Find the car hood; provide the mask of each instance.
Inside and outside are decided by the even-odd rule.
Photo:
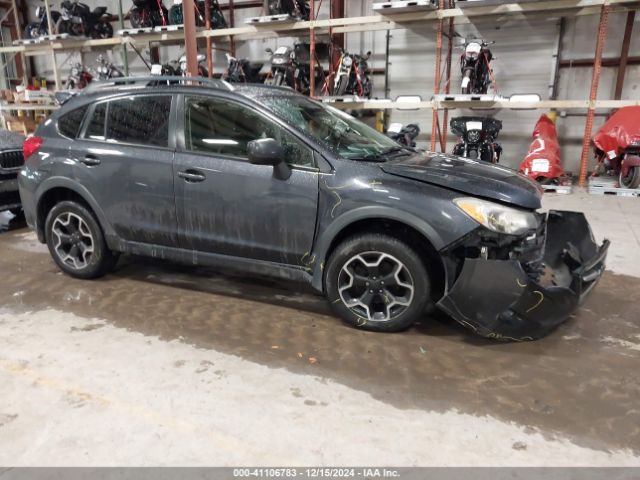
[[[541,189],[537,184],[514,170],[503,167],[465,158],[428,152],[414,155],[406,159],[390,161],[381,165],[382,170],[389,174],[403,177],[443,187],[470,195],[487,198],[529,209],[537,209],[541,207]]]

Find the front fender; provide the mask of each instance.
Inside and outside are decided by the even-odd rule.
[[[424,220],[414,215],[391,207],[373,205],[360,207],[346,212],[336,218],[319,234],[310,258],[313,259],[313,273],[312,286],[319,291],[323,291],[323,273],[327,254],[334,239],[348,226],[358,221],[370,219],[386,219],[400,222],[415,229],[428,239],[436,250],[440,250],[445,247],[445,242],[432,226]]]

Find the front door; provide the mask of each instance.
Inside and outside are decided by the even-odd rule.
[[[188,249],[301,266],[307,262],[314,238],[318,197],[318,172],[314,162],[313,151],[285,128],[254,109],[235,101],[213,96],[186,96],[183,103],[184,143],[176,152],[175,173],[176,205],[182,243]],[[249,164],[246,151],[248,142],[261,138],[276,138],[284,148],[292,173],[288,180],[275,178],[272,166]]]
[[[124,240],[170,246],[178,246],[177,225],[173,186],[174,141],[169,139],[172,95],[137,95],[118,98],[95,104],[88,113],[88,117],[78,139],[70,147],[70,157],[76,161],[75,174],[80,184],[85,185],[101,207],[117,234]]]

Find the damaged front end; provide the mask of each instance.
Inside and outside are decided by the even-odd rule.
[[[462,324],[487,337],[508,340],[532,340],[543,337],[568,318],[598,281],[605,269],[605,260],[610,241],[605,240],[600,247],[596,244],[587,220],[581,212],[551,211],[547,214],[538,214],[538,229],[520,237],[495,233],[483,228],[479,228],[442,252],[449,271],[455,279],[445,295],[438,303],[438,307]]]

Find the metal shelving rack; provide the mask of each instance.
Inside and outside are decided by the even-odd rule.
[[[399,107],[406,108],[433,109],[433,118],[431,147],[435,150],[438,139],[442,150],[446,149],[446,134],[448,109],[460,108],[507,109],[566,109],[587,110],[587,115],[581,162],[580,183],[584,185],[588,160],[591,132],[596,109],[609,109],[632,105],[640,105],[640,100],[596,100],[602,61],[602,52],[607,30],[607,20],[610,13],[618,11],[631,11],[640,7],[639,0],[554,0],[502,2],[498,3],[489,0],[487,4],[469,5],[464,8],[454,7],[454,0],[439,0],[435,8],[418,11],[403,12],[398,10],[366,16],[344,18],[314,19],[317,0],[310,0],[311,16],[310,21],[234,26],[223,29],[195,29],[185,26],[184,30],[155,32],[126,36],[119,36],[109,39],[72,39],[45,41],[34,44],[1,46],[0,54],[9,55],[21,54],[21,58],[37,55],[49,55],[53,61],[56,86],[61,85],[56,66],[56,53],[77,50],[81,51],[143,45],[191,43],[195,39],[205,39],[210,63],[212,42],[228,40],[232,46],[235,41],[278,37],[285,34],[310,37],[312,41],[317,34],[342,35],[346,33],[402,29],[415,24],[436,24],[436,77],[433,94],[439,94],[442,81],[441,66],[446,27],[450,38],[455,24],[470,22],[473,18],[510,15],[531,18],[553,16],[570,17],[586,15],[600,15],[600,19],[595,52],[591,92],[588,100],[548,100],[533,102],[515,102],[504,99],[489,101],[461,101],[436,99],[408,104],[387,100],[347,101],[333,103],[336,107],[348,109],[393,109]],[[451,67],[451,40],[447,45],[445,76],[446,80],[450,79]],[[242,5],[257,6],[258,2],[235,2],[235,9]],[[234,0],[228,0],[229,17],[233,18]],[[120,0],[119,19],[121,26],[123,20],[121,0]],[[440,129],[440,109],[444,112],[443,124]],[[340,4],[344,5],[343,0],[328,0]],[[312,71],[315,58],[311,55]],[[445,90],[451,82],[445,81]],[[11,0],[16,13],[15,0]],[[44,5],[49,9],[48,0]],[[312,85],[312,95],[316,92]]]

